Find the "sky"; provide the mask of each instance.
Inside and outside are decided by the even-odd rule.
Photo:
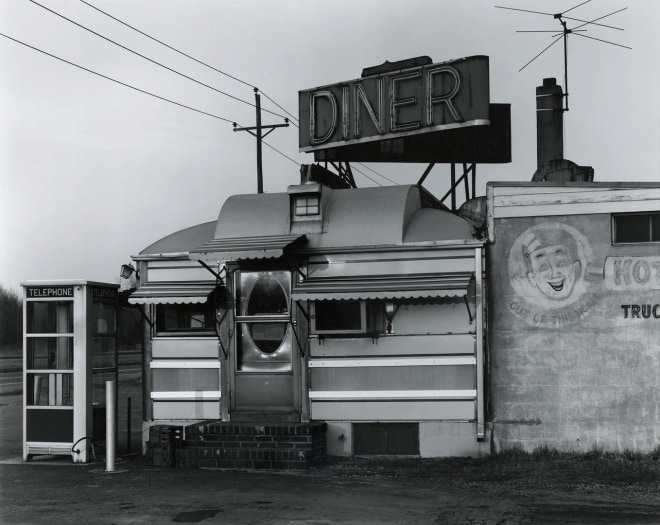
[[[232,121],[247,127],[255,124],[253,85],[261,89],[263,112],[263,124],[280,124],[287,114],[264,97],[270,98],[295,117],[298,113],[298,91],[359,78],[364,67],[425,55],[439,62],[475,55],[489,55],[491,103],[511,103],[512,131],[512,163],[477,165],[478,194],[484,194],[487,181],[530,181],[536,167],[535,88],[550,76],[565,84],[562,43],[552,46],[524,69],[519,70],[553,41],[553,33],[520,31],[562,30],[558,20],[544,13],[566,12],[566,16],[588,21],[625,9],[598,21],[613,27],[583,26],[588,32],[568,36],[569,111],[565,115],[565,158],[594,168],[596,182],[660,182],[660,1],[651,0],[592,0],[578,6],[581,0],[322,0],[87,0],[0,0],[0,33],[102,75],[185,106],[179,106],[75,67],[2,36],[0,43],[0,284],[19,292],[22,280],[76,279],[117,282],[120,266],[153,242],[183,228],[217,219],[221,206],[230,195],[256,192],[256,145],[253,136],[232,130]],[[299,153],[297,127],[275,129],[266,139],[263,155],[264,191],[284,192],[288,185],[299,183],[299,164],[314,162],[312,154]],[[423,164],[366,164],[355,175],[358,187],[416,183],[427,166]],[[449,165],[438,165],[423,185],[439,198],[449,189]],[[211,69],[123,25],[117,19],[216,69]],[[105,40],[99,34],[172,69],[166,69]],[[50,12],[45,7],[91,30],[94,34]],[[538,12],[499,9],[495,5]],[[568,29],[582,23],[569,20]]]

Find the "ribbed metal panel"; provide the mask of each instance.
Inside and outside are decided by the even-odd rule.
[[[128,300],[130,304],[174,304],[203,303],[207,301],[208,295],[212,292],[215,287],[215,283],[194,283],[172,284],[147,284],[142,286],[131,295]]]
[[[190,258],[194,260],[217,261],[223,262],[254,259],[277,258],[282,256],[285,248],[295,242],[301,242],[305,239],[304,235],[283,235],[279,236],[268,236],[213,239],[190,252]]]
[[[294,285],[292,292],[292,299],[297,300],[335,300],[358,299],[389,299],[435,297],[458,297],[466,295],[469,281],[472,273],[462,273],[434,275],[421,274],[417,275],[401,275],[377,277],[358,277],[311,279]]]

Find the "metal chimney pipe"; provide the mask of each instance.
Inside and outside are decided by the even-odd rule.
[[[541,168],[547,161],[563,159],[563,95],[561,86],[557,85],[555,78],[547,78],[543,80],[543,85],[536,88],[537,134],[537,168]]]

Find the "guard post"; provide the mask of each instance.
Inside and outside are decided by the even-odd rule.
[[[25,462],[36,455],[71,455],[73,463],[84,463],[92,459],[93,444],[105,441],[106,414],[105,381],[117,381],[117,346],[116,339],[117,285],[80,280],[58,280],[54,281],[28,281],[21,283],[24,291],[23,320],[23,457]]]

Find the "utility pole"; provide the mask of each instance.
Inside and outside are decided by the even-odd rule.
[[[289,126],[289,122],[288,117],[284,119],[285,123],[276,125],[262,125],[261,120],[261,112],[260,95],[257,87],[254,88],[255,96],[256,120],[256,126],[248,127],[238,127],[235,122],[233,131],[246,131],[252,135],[257,139],[257,193],[263,193],[263,181],[262,158],[262,139],[264,138],[276,128]],[[263,133],[264,129],[268,129],[267,133]]]

